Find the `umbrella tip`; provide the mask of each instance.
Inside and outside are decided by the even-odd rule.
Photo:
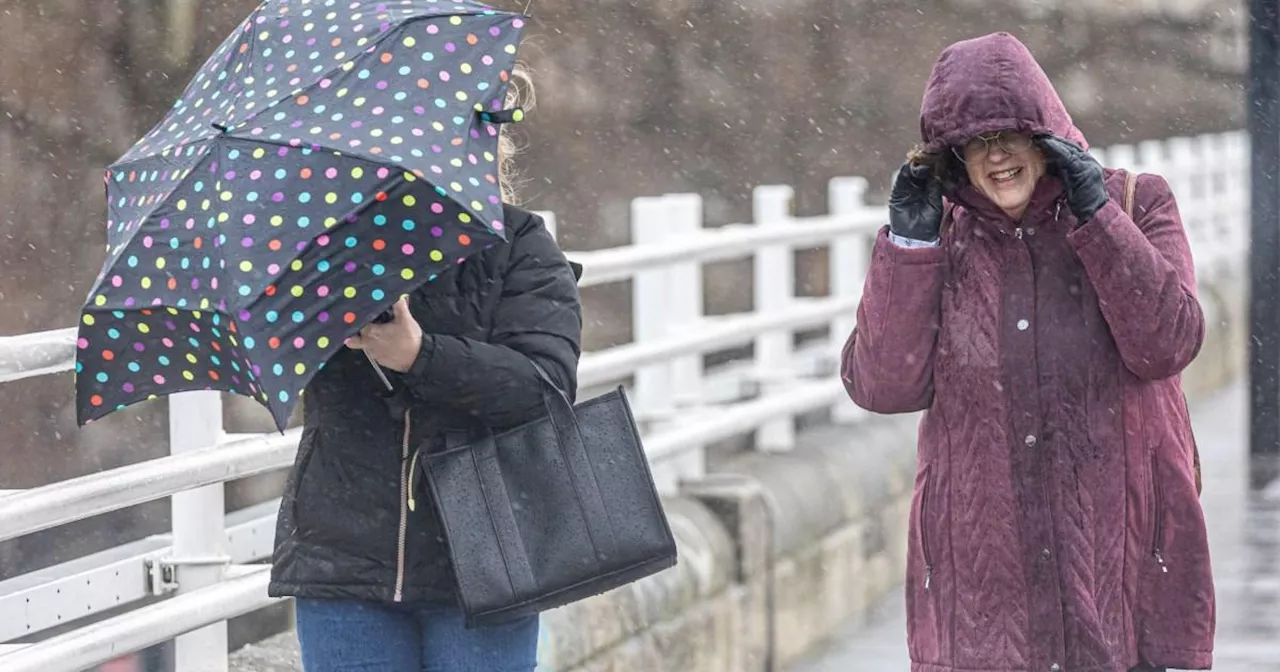
[[[224,134],[228,132],[228,127],[224,125],[217,123],[211,123],[212,127],[217,130]]]

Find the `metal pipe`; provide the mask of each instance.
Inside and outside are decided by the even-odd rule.
[[[1262,487],[1274,477],[1280,457],[1280,302],[1280,0],[1249,0],[1250,60],[1248,82],[1248,125],[1251,149],[1250,333],[1250,454],[1252,459],[1251,480],[1255,487]]]
[[[272,605],[276,600],[267,596],[270,567],[263,565],[254,570],[234,571],[235,576],[216,584],[48,639],[0,656],[0,668],[6,672],[76,672],[110,661],[125,652],[138,651],[169,640],[215,621],[223,621]],[[226,653],[225,648],[219,655],[225,667]]]
[[[233,480],[290,466],[296,453],[300,430],[292,430],[282,435],[272,434],[234,443],[220,445],[122,467],[7,495],[0,507],[0,542],[79,520],[162,498],[194,488]]]

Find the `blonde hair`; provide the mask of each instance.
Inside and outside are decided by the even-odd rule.
[[[513,136],[516,124],[504,124],[500,127],[497,158],[498,179],[502,201],[516,205],[519,198],[518,191],[523,184],[515,164],[515,157],[525,149]],[[511,73],[505,100],[504,109],[522,107],[526,115],[532,111],[536,103],[536,96],[530,71],[524,64],[517,62]]]

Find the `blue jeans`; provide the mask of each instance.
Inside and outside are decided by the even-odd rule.
[[[499,626],[467,630],[460,612],[453,608],[386,604],[353,600],[296,599],[297,634],[301,647],[303,669],[308,672],[532,672],[536,666],[540,619],[535,616]]]

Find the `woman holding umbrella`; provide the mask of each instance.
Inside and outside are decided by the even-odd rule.
[[[532,364],[537,363],[569,396],[574,394],[582,322],[574,273],[539,217],[510,205],[504,209],[508,243],[495,245],[396,303],[391,321],[367,325],[306,387],[304,430],[297,462],[281,505],[270,594],[296,597],[297,629],[306,671],[361,670],[384,672],[488,670],[534,670],[539,629],[537,616],[500,626],[468,630],[454,603],[454,587],[440,526],[430,505],[414,506],[416,488],[409,451],[436,431],[479,423],[496,429],[520,424],[543,414],[542,385]],[[510,140],[500,143],[499,165],[504,201],[510,198]],[[388,400],[379,394],[384,386],[365,353],[387,370],[391,385],[403,392]],[[530,84],[517,69],[516,79],[527,92]],[[514,86],[507,107],[517,104]]]
[[[1086,144],[1041,68],[1022,44],[1005,33],[954,44],[943,52],[926,87],[921,114],[922,145],[902,167],[892,191],[889,226],[877,239],[855,330],[844,350],[843,377],[854,402],[880,414],[922,411],[907,576],[908,636],[913,672],[958,672],[972,670],[1116,672],[1170,668],[1210,669],[1215,621],[1214,595],[1203,513],[1199,504],[1194,442],[1178,375],[1200,349],[1204,330],[1188,243],[1172,193],[1163,178],[1103,168],[1086,153]]]
[[[418,474],[417,456],[446,434],[500,430],[543,417],[547,384],[574,396],[582,323],[575,274],[539,217],[509,205],[511,144],[503,124],[523,118],[520,97],[530,89],[515,60],[526,17],[471,1],[397,3],[359,0],[324,9],[289,0],[263,0],[206,61],[166,116],[105,172],[108,255],[82,311],[76,363],[77,414],[83,424],[147,399],[196,390],[228,391],[259,400],[282,431],[305,391],[303,433],[279,512],[270,594],[297,598],[297,627],[307,671],[533,670],[539,627],[537,617],[467,630],[439,523]]]

